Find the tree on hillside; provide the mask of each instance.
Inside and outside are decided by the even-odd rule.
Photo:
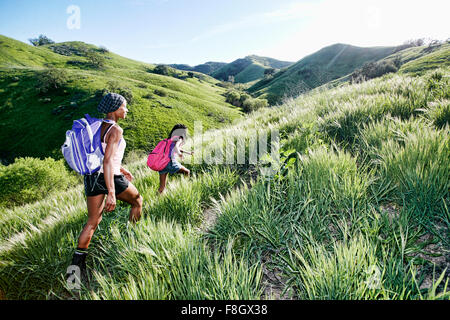
[[[86,57],[88,61],[88,62],[91,66],[92,67],[97,69],[101,69],[105,67],[105,61],[106,61],[104,57],[96,52],[95,52],[91,50],[86,53]]]
[[[268,68],[264,70],[264,79],[268,79],[272,78],[276,71],[274,68]]]
[[[98,50],[100,53],[107,53],[110,51],[104,46],[100,46]]]
[[[54,44],[55,42],[49,38],[44,35],[40,34],[38,38],[30,38],[29,40],[32,45],[36,46],[40,46],[48,44]]]
[[[169,67],[165,65],[159,64],[161,65],[157,65],[154,69],[153,72],[157,74],[164,75],[169,75]]]
[[[264,75],[268,75],[266,76],[272,75],[274,74],[276,70],[273,68],[268,68],[264,70]]]
[[[431,52],[440,47],[443,43],[442,41],[435,39],[430,39],[430,40],[427,47],[425,48],[424,49],[425,52]]]
[[[57,91],[64,88],[68,80],[68,76],[67,72],[63,69],[58,69],[50,65],[46,70],[39,72],[37,78],[37,83],[36,88],[39,93],[44,94],[50,91]]]

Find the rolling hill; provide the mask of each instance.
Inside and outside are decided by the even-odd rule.
[[[272,58],[256,56],[257,55],[249,55],[244,58],[238,59],[224,66],[211,74],[215,78],[219,80],[228,81],[230,76],[234,77],[234,82],[239,83],[245,83],[260,79],[264,77],[264,71],[271,68],[275,69],[279,69],[290,66],[293,63],[291,62],[280,61]]]
[[[395,51],[396,47],[371,47],[365,48],[339,43],[324,48],[310,55],[305,57],[296,63],[276,73],[273,77],[260,80],[247,90],[255,96],[261,96],[261,98],[267,98],[271,104],[280,102],[283,97],[296,95],[346,75],[361,67],[364,63],[381,59],[391,54]]]
[[[424,71],[442,67],[450,66],[450,43],[448,42],[439,44],[430,46],[431,45],[426,45],[407,48],[396,52],[380,60],[376,61],[377,64],[385,64],[396,65],[397,71],[400,73],[411,73],[416,74]],[[352,73],[351,73],[322,85],[324,87],[332,88],[347,82],[351,81]]]
[[[166,76],[154,73],[154,65],[128,59],[93,45],[80,42],[67,42],[35,47],[7,37],[0,35],[0,109],[3,115],[0,121],[0,158],[5,162],[10,162],[17,156],[52,157],[61,158],[60,147],[63,142],[65,131],[70,129],[73,120],[81,117],[86,113],[98,117],[96,106],[106,91],[116,91],[125,95],[129,101],[130,113],[122,124],[128,145],[127,151],[135,149],[149,150],[158,141],[166,136],[174,124],[182,122],[192,128],[194,120],[202,120],[204,128],[215,128],[231,122],[241,116],[241,110],[225,102],[224,88],[217,86],[218,80],[200,73],[195,73],[193,77],[189,77],[186,72],[180,71],[170,76]],[[38,91],[44,82],[56,79],[62,81],[58,88]],[[99,60],[101,66],[95,65]]]
[[[218,62],[214,62],[210,61],[203,64],[197,65],[193,67],[189,65],[185,64],[170,64],[169,66],[173,67],[173,68],[185,71],[193,71],[203,73],[209,75],[213,73],[217,70],[226,65],[228,63]]]
[[[187,148],[205,147],[207,152],[220,149],[237,157],[236,148],[224,150],[217,136],[242,140],[246,155],[250,153],[255,128],[268,134],[275,128],[285,137],[281,152],[287,158],[274,176],[258,175],[247,163],[242,166],[192,163],[192,157],[185,160],[195,176],[169,178],[168,195],[161,197],[155,193],[159,182],[158,174],[147,169],[145,158],[126,164],[135,177],[134,183],[144,198],[142,220],[134,225],[127,224],[128,207],[119,202],[115,211],[105,215],[90,244],[87,264],[90,277],[79,290],[71,290],[64,277],[80,232],[86,221],[86,201],[81,184],[54,194],[43,194],[43,200],[10,209],[0,207],[0,299],[165,300],[246,300],[269,299],[328,300],[448,300],[450,275],[448,268],[450,183],[449,86],[450,67],[444,66],[435,70],[420,71],[416,74],[399,72],[356,84],[347,83],[340,87],[327,90],[314,90],[276,108],[261,108],[240,121],[206,133],[201,140],[189,140]]]

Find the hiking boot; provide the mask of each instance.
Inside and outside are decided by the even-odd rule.
[[[81,289],[81,283],[86,283],[87,279],[86,262],[85,263],[87,252],[77,250],[74,254],[71,265],[67,267],[66,280],[68,285],[70,289],[74,289],[77,290]]]

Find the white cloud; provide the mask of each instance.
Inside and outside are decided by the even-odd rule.
[[[223,24],[212,26],[209,30],[194,37],[190,40],[193,42],[210,38],[220,34],[226,33],[234,30],[259,26],[288,20],[297,19],[309,14],[317,8],[317,3],[307,2],[303,2],[301,3],[291,3],[275,11],[263,12],[249,15],[238,20]]]

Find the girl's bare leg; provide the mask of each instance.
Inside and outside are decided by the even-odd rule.
[[[176,172],[178,173],[182,173],[186,175],[186,176],[190,176],[190,170],[186,168],[183,166]]]
[[[166,186],[167,178],[168,173],[162,173],[164,174],[160,174],[160,184],[158,192],[159,192],[161,195],[164,190]]]
[[[81,233],[79,237],[78,244],[78,248],[87,249],[94,233],[97,227],[102,219],[102,213],[104,205],[104,201],[105,195],[101,194],[99,195],[87,197],[88,220]]]
[[[117,195],[117,199],[129,203],[131,206],[129,217],[129,221],[132,222],[136,222],[140,219],[142,210],[143,199],[134,185],[130,182],[127,189],[119,194]]]

